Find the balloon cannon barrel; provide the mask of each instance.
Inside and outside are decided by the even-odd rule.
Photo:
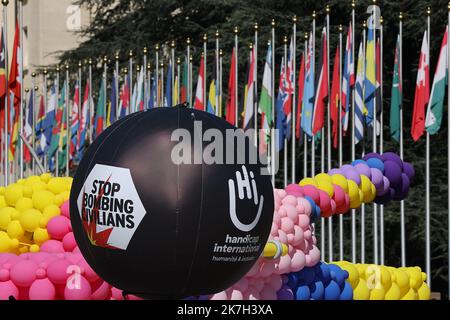
[[[263,257],[266,258],[270,259],[274,259],[274,260],[282,256],[285,256],[288,252],[288,246],[276,240],[270,240],[265,246],[263,252]]]

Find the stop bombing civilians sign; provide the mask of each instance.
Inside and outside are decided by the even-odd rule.
[[[207,130],[216,129],[225,137],[227,131],[236,129],[224,120],[208,113],[182,107],[168,108],[155,108],[145,112],[136,113],[118,121],[103,132],[87,150],[76,172],[71,192],[70,209],[74,234],[81,252],[91,267],[106,281],[117,288],[148,298],[179,298],[195,295],[212,294],[228,288],[246,274],[260,256],[268,237],[272,223],[274,206],[273,191],[269,176],[261,174],[262,164],[248,161],[249,157],[242,163],[210,164],[180,164],[174,163],[172,152],[180,144],[190,150],[193,159],[209,146],[209,142],[202,138]],[[183,128],[193,139],[173,141],[173,131]],[[249,154],[254,147],[251,143],[243,152],[236,143],[231,149],[236,154]],[[199,129],[201,137],[195,136]]]

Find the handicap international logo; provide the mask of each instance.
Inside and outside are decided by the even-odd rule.
[[[77,199],[77,203],[84,229],[92,245],[106,248],[126,250],[131,239],[146,213],[146,211],[140,199],[132,179],[131,174],[129,169],[125,168],[96,164],[89,174]]]

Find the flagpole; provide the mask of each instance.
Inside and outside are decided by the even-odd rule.
[[[342,25],[339,25],[339,85],[340,88],[339,93],[339,102],[338,109],[339,129],[339,167],[342,167],[343,163],[343,138],[342,115],[342,87],[341,89],[342,83],[342,32],[343,28]],[[343,242],[343,216],[341,213],[339,216],[339,257],[341,261],[344,259],[343,255],[344,251]]]
[[[156,106],[159,107],[161,106],[160,100],[159,75],[159,44],[156,44],[155,47],[155,75],[157,80],[156,83],[157,86],[156,91]],[[130,83],[130,98],[133,89]]]
[[[309,177],[308,176],[307,169],[307,165],[308,159],[307,154],[308,144],[307,135],[308,134],[304,133],[304,139],[303,143],[304,147],[303,164],[303,178]],[[304,45],[304,54],[306,60],[306,55],[307,57],[309,53],[308,44],[308,34],[306,31],[304,35],[305,40]]]
[[[238,127],[239,125],[238,126],[239,120],[238,122],[239,117],[238,112],[238,60],[238,28],[236,27],[234,28],[235,42],[235,57],[236,61],[235,66],[235,126]]]
[[[272,40],[271,38],[272,48],[272,52],[271,50],[272,55],[271,59],[272,59],[272,88],[271,93],[272,91],[272,124],[270,124],[271,128],[270,149],[271,147],[271,161],[270,159],[271,167],[272,184],[275,189],[275,133],[274,129],[275,125],[275,51],[276,47],[275,42],[275,21],[276,20],[272,19],[271,24],[271,32]]]
[[[330,21],[329,17],[330,11],[329,5],[326,5],[326,25],[327,59],[326,63],[327,63],[328,76],[327,81],[328,84],[327,89],[327,94],[328,98],[327,105],[327,138],[328,142],[327,147],[327,171],[331,171],[331,111],[330,100],[331,102],[330,85],[330,60],[329,39]],[[322,260],[325,260],[325,236],[326,232],[325,218],[321,217],[321,250]],[[332,230],[332,217],[329,217],[330,230]],[[331,241],[330,250],[332,252],[332,243]],[[332,241],[332,236],[329,240]],[[333,255],[330,255],[331,260]]]
[[[191,42],[189,36],[186,40],[187,48],[186,47],[187,57],[187,63],[188,67],[187,74],[188,81],[187,82],[187,89],[186,87],[187,93],[187,101],[190,107],[192,107],[191,96],[191,61],[190,48],[190,44]]]
[[[400,204],[401,218],[400,216],[401,224],[401,266],[404,267],[406,266],[405,231],[405,223],[404,200],[401,200]],[[403,15],[401,12],[399,15],[399,68],[400,82],[403,78],[402,72],[403,68],[402,55],[402,35],[403,31],[402,30],[403,25],[402,23]],[[404,156],[403,143],[403,98],[400,101],[400,144],[400,156],[402,160]],[[402,83],[399,84],[402,85]],[[450,209],[450,203],[449,206]]]
[[[36,101],[35,97],[37,93],[38,88],[36,84],[36,72],[32,72],[31,77],[32,75],[32,89],[30,90],[34,90],[32,98],[32,102],[33,108],[32,113],[32,140],[31,145],[34,152],[35,149],[35,140],[36,136],[35,133],[36,121],[35,117]],[[35,160],[36,159],[32,158],[31,167],[31,171],[33,176],[35,173]],[[30,109],[29,112],[31,111]]]
[[[220,38],[219,30],[216,30],[215,37],[216,50],[215,53],[215,65],[216,71],[215,76],[216,76],[215,80],[216,94],[215,100],[216,98],[215,111],[216,116],[220,117],[221,115],[219,105],[219,84],[220,64],[220,55],[219,36]]]
[[[219,116],[221,117],[223,116],[222,107],[222,76],[223,70],[222,72],[223,60],[223,53],[222,49],[220,49],[219,54],[219,74],[220,72],[219,80]]]
[[[297,47],[296,43],[297,27],[297,17],[298,16],[294,15],[293,20],[293,45],[294,49],[293,66],[292,70],[293,74],[293,85],[292,83],[293,88],[292,117],[291,150],[291,183],[294,184],[297,182],[296,179],[296,135],[297,105],[296,100],[297,102],[296,89],[297,84],[296,77],[296,55]]]
[[[119,104],[119,98],[120,94],[119,85],[119,54],[120,53],[116,52],[115,57],[115,83],[114,83],[116,91],[116,97],[115,95],[116,100],[114,101],[116,110],[116,120],[118,119],[120,115]],[[81,96],[81,81],[80,83],[80,98]],[[80,104],[81,102],[81,97],[80,99]],[[145,59],[147,59],[146,57],[145,55]]]
[[[20,58],[19,56],[20,62],[19,68],[20,90],[20,101],[19,118],[18,133],[23,134],[24,126],[23,128],[24,118],[24,105],[23,96],[24,96],[23,92],[24,88],[23,77],[23,5],[22,0],[19,0],[19,36]],[[24,145],[21,139],[17,139],[20,147],[19,152],[19,160],[20,170],[19,175],[20,179],[24,179]]]
[[[288,144],[287,139],[284,135],[284,151],[283,149],[284,155],[284,168],[283,172],[284,178],[284,187],[286,187],[288,182],[288,175],[287,170],[288,172],[288,166],[287,162],[288,158],[287,149]],[[287,36],[284,36],[283,41],[284,55],[284,59],[283,66],[280,68],[284,68],[285,75],[286,77],[287,69],[287,44],[288,40]]]
[[[430,134],[426,129],[426,179],[425,177],[426,185],[426,264],[427,284],[430,289],[431,287],[431,265],[430,230]],[[430,34],[431,30],[430,25],[430,20],[431,10],[429,6],[427,9],[427,33],[428,49],[430,52]],[[429,67],[429,53],[427,56],[427,64]]]
[[[7,88],[4,100],[5,109],[4,128],[4,148],[3,152],[4,170],[4,186],[6,187],[9,182],[9,177],[8,140],[8,136],[9,102],[8,104],[9,99],[8,97],[9,95],[8,88]],[[2,0],[3,8],[3,29],[4,49],[5,71],[5,81],[6,87],[8,87],[9,79],[8,49],[8,45],[7,36],[8,36],[7,29],[7,7],[10,1],[6,0]]]
[[[311,68],[313,71],[314,76],[315,74],[315,40],[316,34],[315,36],[316,28],[316,13],[314,10],[312,16],[313,17],[312,26],[312,36],[313,38],[311,42],[312,44],[312,54],[311,58],[312,62],[311,64]],[[315,177],[315,136],[316,135],[312,134],[311,145],[311,177]],[[315,89],[314,91],[314,97],[315,95]],[[315,81],[314,78],[313,81]]]
[[[48,90],[47,86],[47,82],[48,70],[45,68],[43,72],[44,76],[43,87],[43,91],[44,97],[43,95],[44,101],[44,115],[46,115],[47,111],[47,102],[48,104],[47,95],[47,90]],[[44,159],[43,163],[44,167],[44,171],[47,172],[47,156],[45,152],[43,157]]]
[[[171,86],[172,100],[173,100],[173,97],[175,82],[175,67],[176,63],[175,58],[175,42],[173,39],[171,42],[171,66],[172,64],[171,73]],[[173,101],[172,102],[172,106],[174,105],[174,101]]]
[[[180,99],[180,83],[181,73],[180,75],[181,67],[181,60],[178,56],[177,61],[177,80],[176,84],[178,89],[176,100],[176,104],[178,104],[181,102]],[[175,103],[173,103],[174,104],[175,106]]]
[[[148,99],[148,85],[146,68],[147,64],[147,58],[148,50],[146,46],[145,46],[143,50],[143,73],[144,93],[144,109],[145,111],[148,107],[148,103],[147,105]],[[116,90],[116,96],[118,96],[118,90]]]
[[[448,186],[448,266],[450,266],[450,120],[450,116],[448,116],[448,134],[447,138],[448,150]],[[450,86],[447,86],[447,104],[449,110],[450,108]],[[450,267],[448,269],[448,280],[449,278],[448,285],[449,285],[448,292],[448,298],[450,301]],[[447,65],[450,66],[450,51],[447,43]],[[448,19],[447,26],[450,30],[450,1],[448,7]]]
[[[71,110],[69,102],[69,66],[67,63],[65,67],[66,69],[66,86],[65,90],[66,118],[66,170],[65,172],[66,176],[69,176],[69,172],[70,152],[70,136],[69,132],[70,128],[70,120]]]
[[[365,205],[366,204],[362,203],[361,208],[361,219],[360,221],[361,225],[361,263],[365,264]],[[363,55],[365,58],[366,54],[366,31],[367,23],[365,20],[363,23],[363,33],[362,37],[363,49]],[[364,139],[362,139],[363,149],[362,153],[364,156],[365,150],[365,146]]]
[[[355,87],[351,88],[352,99],[351,102],[352,103],[351,112],[352,121],[351,126],[352,124],[351,148],[351,157],[352,163],[356,157],[355,134]],[[356,210],[352,208],[351,213],[351,225],[352,229],[351,233],[352,243],[352,263],[356,263]],[[352,32],[351,36],[352,48],[351,47],[353,61],[355,61],[355,7],[356,5],[355,0],[352,0],[352,14],[351,12],[352,20]]]
[[[89,142],[92,143],[93,139],[93,127],[91,119],[92,118],[94,117],[94,107],[92,101],[93,101],[92,94],[93,85],[92,82],[92,59],[89,59],[89,64],[88,73],[89,79],[89,94],[88,92],[89,98],[89,119],[87,119],[89,127]]]
[[[257,100],[258,94],[258,89],[257,85],[258,81],[257,82],[258,66],[258,29],[259,27],[257,23],[255,23],[254,28],[254,61],[255,59],[254,68],[254,75],[253,73],[254,81],[253,87],[254,93],[254,112],[253,110],[254,118],[254,143],[257,148],[258,146],[258,98]]]
[[[384,122],[383,115],[384,117],[383,106],[383,17],[380,17],[380,67],[379,65],[380,71],[380,111],[381,109],[380,118],[380,154],[383,154],[383,149],[384,137],[383,132],[384,126]],[[385,258],[384,257],[384,206],[382,203],[380,206],[380,261],[381,265],[384,265]]]
[[[160,65],[160,69],[161,85],[161,92],[162,106],[166,106],[164,96],[164,63],[161,59]]]
[[[139,98],[138,93],[139,95],[139,80],[140,74],[141,68],[140,70],[140,66],[137,62],[136,67],[136,96],[135,98],[137,99],[133,99],[134,103],[133,113],[138,111],[138,107],[137,103]],[[106,72],[105,73],[106,75]]]
[[[129,52],[129,85],[130,91],[129,98],[129,102],[128,106],[129,114],[135,111],[133,110],[132,109],[132,100],[133,82],[133,52],[131,49]]]
[[[193,81],[192,77],[193,69],[192,71],[193,62],[193,58],[190,54],[188,63],[189,77],[188,84],[190,89],[189,94],[189,101],[191,107],[193,107],[192,102],[192,85],[193,87],[192,81]]]
[[[203,36],[203,58],[204,70],[203,81],[203,99],[204,111],[206,111],[207,101],[207,97],[206,88],[207,82],[206,80],[207,76],[207,71],[206,73],[207,67],[207,42],[208,38],[206,32]]]
[[[58,110],[59,108],[59,91],[60,73],[60,66],[57,66],[56,72],[57,70],[56,79],[56,106]],[[55,157],[55,174],[58,178],[59,174],[59,148],[60,147],[56,148]]]
[[[378,208],[376,203],[373,203],[373,240],[374,248],[373,246],[374,254],[374,262],[377,266],[379,261],[378,252],[379,252],[378,245],[379,245],[378,240],[378,215],[377,211]],[[376,133],[377,125],[377,108],[376,106],[377,102],[375,96],[373,99],[373,106],[372,139],[372,150],[375,154],[377,151],[377,131]],[[373,48],[373,56],[376,63],[376,53],[377,49],[376,40],[376,9],[375,11],[376,0],[373,0],[372,27],[374,45]],[[376,77],[376,68],[375,70],[375,79]]]

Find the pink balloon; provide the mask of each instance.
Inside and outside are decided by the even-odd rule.
[[[88,280],[79,274],[76,278],[75,276],[73,280],[69,280],[65,288],[64,292],[64,296],[66,300],[89,300],[90,297],[92,293],[91,286]]]
[[[10,296],[17,300],[19,299],[19,290],[15,284],[10,280],[4,282],[0,282],[0,300],[9,300]]]
[[[310,218],[306,215],[300,215],[298,225],[304,230],[308,228],[310,224]]]
[[[114,287],[112,287],[111,290],[111,299],[118,300],[123,300],[122,292],[123,291]]]
[[[69,272],[70,270],[71,265],[67,260],[63,259],[59,259],[50,264],[47,269],[47,273],[49,280],[53,282],[55,284],[62,284],[60,285],[66,284],[67,279],[69,276],[68,270]]]
[[[243,300],[243,295],[241,291],[234,289],[231,293],[230,300]]]
[[[38,264],[31,260],[23,260],[13,265],[10,271],[10,277],[13,282],[18,286],[23,287],[29,287],[33,282],[36,278],[36,271],[38,268]]]
[[[294,225],[294,240],[293,245],[295,245],[304,240],[304,233],[302,228],[296,225],[295,227]]]
[[[64,252],[64,248],[62,242],[57,240],[48,240],[42,244],[40,248],[41,252],[57,253],[61,253]]]
[[[100,278],[90,266],[86,261],[87,260],[82,259],[79,264],[79,266],[81,269],[84,276],[89,282],[93,282],[98,280]]]
[[[107,300],[110,298],[111,294],[111,286],[106,282],[102,280],[100,285],[92,294],[90,298],[92,300]]]
[[[47,229],[48,233],[52,239],[61,240],[62,240],[65,235],[71,231],[71,226],[70,221],[67,217],[63,216],[56,216],[51,219],[50,220],[47,225]]]
[[[217,293],[212,296],[211,299],[212,300],[226,300],[228,299],[227,295],[225,291],[223,291],[218,293]]]
[[[65,253],[65,258],[70,264],[75,265],[79,265],[80,262],[84,260],[84,259],[81,253],[73,253],[67,252],[69,253]]]
[[[282,244],[286,244],[288,243],[287,238],[287,237],[286,233],[282,230],[278,230],[278,236],[279,240]]]
[[[258,290],[255,290],[257,289],[253,287],[249,287],[247,291],[243,293],[244,295],[244,300],[260,300],[260,294]]]
[[[332,198],[336,202],[336,206],[340,206],[344,204],[345,204],[345,192],[339,185],[333,184],[334,194]]]
[[[10,253],[1,253],[0,256],[0,267],[3,264],[10,262],[11,264],[13,260],[14,261],[18,259],[18,256],[14,254]]]
[[[322,211],[325,211],[330,210],[330,202],[331,198],[329,196],[325,191],[321,190],[319,190],[320,201],[319,202],[319,206]]]
[[[285,192],[286,190],[287,194],[292,195],[296,197],[302,197],[304,196],[303,192],[303,188],[297,184],[289,184],[285,189]]]
[[[287,215],[286,206],[282,205],[277,211],[278,214],[280,218],[286,217]]]
[[[291,205],[295,207],[297,204],[297,198],[295,196],[291,195],[288,195],[282,199],[282,204],[285,205],[289,205],[287,204]]]
[[[297,200],[296,203],[292,205],[284,205],[284,209],[285,208],[287,213],[287,217],[292,220],[293,223],[296,223],[298,218],[298,214],[296,206],[297,206]]]
[[[281,219],[281,230],[282,230],[287,233],[292,233],[294,230],[294,224],[292,220],[288,217],[285,217]]]
[[[67,252],[72,252],[75,248],[77,245],[73,232],[69,232],[63,237],[62,241],[64,249]]]
[[[56,296],[56,291],[54,285],[50,282],[48,278],[43,278],[45,279],[39,279],[33,282],[30,288],[29,293],[29,299],[32,300],[55,300]]]
[[[315,203],[319,203],[320,197],[318,189],[316,187],[309,185],[305,185],[307,186],[303,186],[303,192],[305,196],[309,196]]]
[[[70,219],[70,214],[69,205],[70,201],[68,200],[64,202],[60,207],[61,215],[66,217]]]
[[[289,273],[290,269],[291,260],[290,256],[286,255],[281,257],[279,262],[278,265],[278,273],[281,274]]]
[[[233,285],[233,287],[242,292],[246,290],[247,290],[249,281],[248,281],[247,277],[242,277],[237,283]]]
[[[305,265],[306,261],[305,254],[301,251],[297,251],[292,258],[291,263],[292,272],[297,272],[303,269]]]
[[[0,269],[0,282],[8,281],[10,278],[10,274],[9,269]]]

